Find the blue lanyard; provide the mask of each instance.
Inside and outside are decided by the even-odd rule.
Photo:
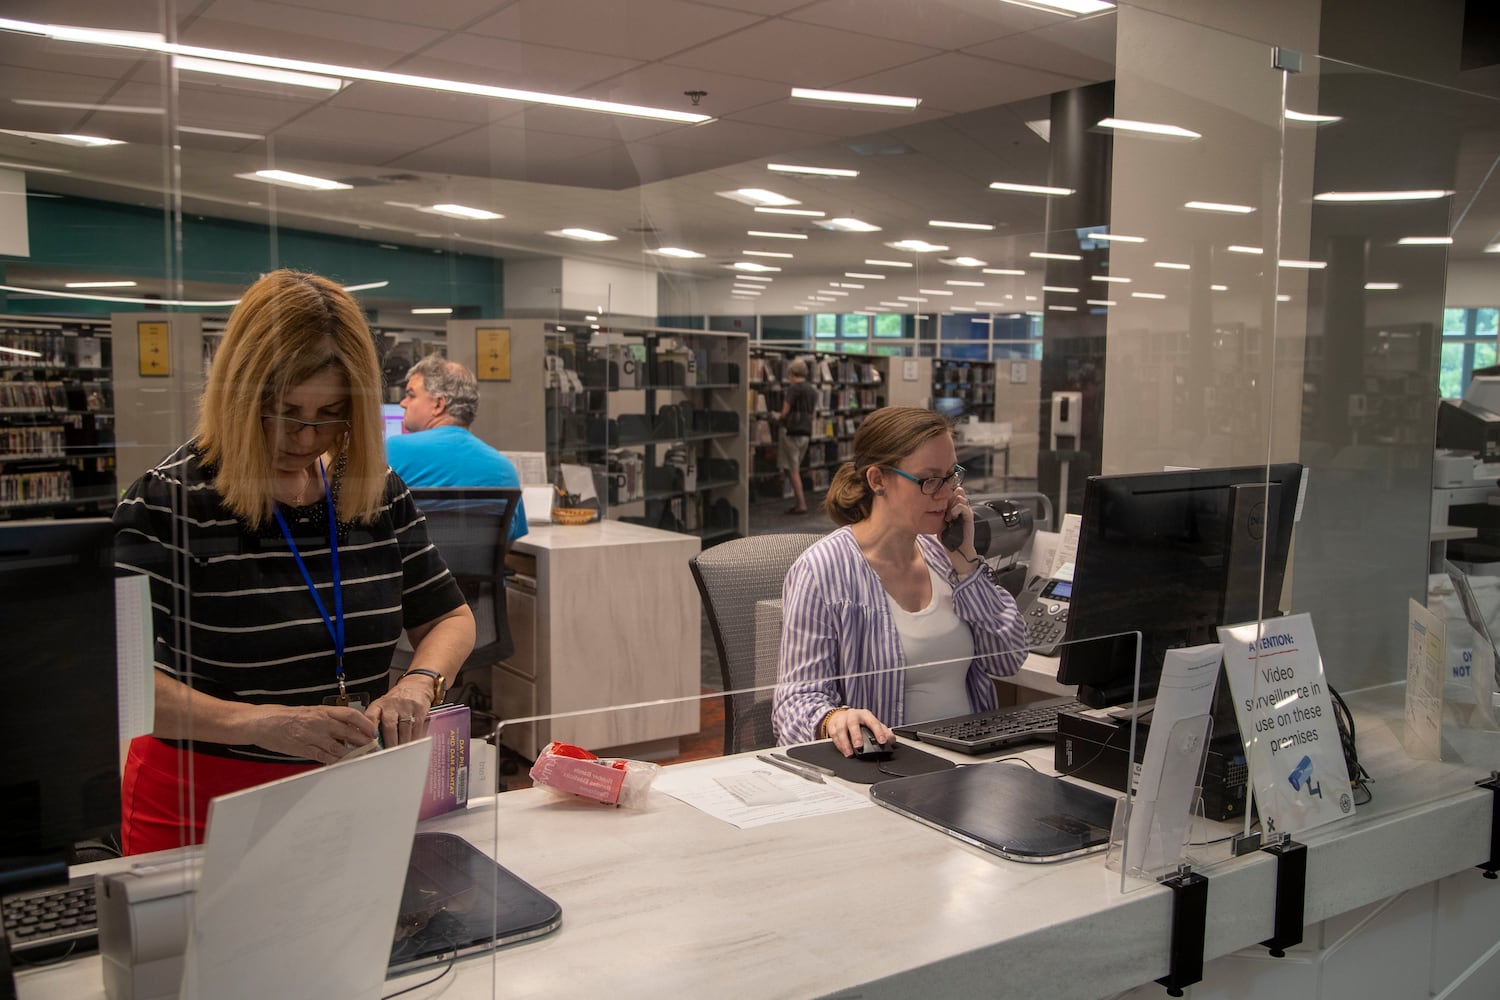
[[[331,620],[312,580],[279,507],[273,507],[274,515],[334,644],[336,676],[341,696],[345,694],[345,678],[343,664],[343,656],[345,645],[344,620],[341,589],[341,574],[336,535],[336,522],[335,511],[327,478],[320,458],[319,465],[324,487],[329,526],[329,541],[332,560],[335,614]]]

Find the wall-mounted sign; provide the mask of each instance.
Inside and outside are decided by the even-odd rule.
[[[171,375],[171,361],[169,335],[169,323],[160,321],[143,321],[137,323],[138,351],[139,356],[138,365],[139,374],[144,377],[166,377]]]
[[[510,328],[476,328],[476,378],[481,381],[510,381],[511,375]]]
[[[1011,384],[1025,384],[1027,380],[1028,369],[1027,364],[1023,361],[1012,361],[1010,367],[1010,380]]]

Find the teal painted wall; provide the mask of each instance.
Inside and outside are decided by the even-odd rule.
[[[318,273],[347,285],[387,279],[391,284],[369,295],[477,310],[470,315],[503,316],[503,262],[493,258],[416,247],[382,248],[378,239],[360,240],[283,227],[279,228],[191,214],[182,220],[182,278],[247,286],[265,271],[286,267]],[[0,276],[7,261],[71,267],[113,278],[158,278],[167,272],[169,238],[166,215],[161,210],[87,199],[29,196],[30,258],[0,256]],[[96,316],[136,306],[62,299],[38,300],[0,292],[0,312],[46,315]]]

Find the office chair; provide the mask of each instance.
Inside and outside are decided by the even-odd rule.
[[[510,526],[522,493],[518,488],[466,487],[462,488],[410,488],[411,496],[425,517],[428,535],[459,585],[476,618],[476,644],[458,673],[475,666],[489,666],[514,654],[514,644],[508,625],[504,583]]]
[[[729,540],[698,553],[690,559],[691,572],[702,596],[719,659],[726,693],[774,685],[779,647],[780,601],[785,574],[799,555],[822,535],[813,532],[760,535]],[[725,755],[774,746],[769,691],[728,695],[725,700]],[[775,607],[757,604],[763,601],[776,601]]]

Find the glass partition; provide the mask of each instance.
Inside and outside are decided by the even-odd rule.
[[[534,523],[505,550],[511,654],[443,676],[496,749],[500,795],[448,820],[603,937],[673,902],[663,954],[610,954],[618,982],[697,989],[720,950],[748,940],[711,894],[632,881],[618,899],[609,876],[644,867],[673,803],[611,813],[527,791],[529,769],[549,740],[665,765],[656,782],[694,760],[776,748],[777,583],[729,639],[716,642],[687,561],[729,541],[833,529],[818,507],[870,415],[885,406],[937,409],[950,418],[972,497],[1025,498],[1054,547],[996,566],[1027,610],[1058,603],[1051,581],[1090,586],[1085,558],[1132,525],[1119,497],[1091,530],[1089,498],[1133,477],[1249,470],[1222,486],[1236,497],[1195,520],[1216,532],[1198,593],[1167,597],[1162,621],[1078,608],[1053,657],[1026,656],[1041,693],[1078,693],[1056,677],[1085,624],[1136,670],[1096,711],[1138,718],[1167,649],[1219,640],[1214,626],[1248,624],[1243,684],[1219,689],[1254,732],[1209,731],[1216,767],[1248,771],[1209,807],[1203,771],[1185,846],[1195,868],[1233,861],[1232,836],[1259,830],[1248,788],[1342,798],[1298,739],[1308,731],[1373,781],[1348,790],[1356,822],[1456,794],[1496,765],[1494,463],[1481,462],[1490,424],[1452,415],[1494,352],[1492,98],[1461,74],[1395,74],[1320,55],[1316,13],[1255,14],[1136,2],[1071,17],[1032,4],[447,2],[416,7],[159,2],[104,9],[23,5],[0,22],[6,97],[0,113],[0,518],[108,516],[122,495],[204,427],[202,397],[236,303],[262,275],[282,267],[323,275],[348,293],[373,337],[375,377],[350,382],[349,409],[255,412],[305,439],[346,418],[357,446],[375,404],[398,405],[412,365],[437,352],[476,374],[472,434],[514,458]],[[334,696],[336,608],[312,601],[271,514],[252,530],[218,509],[183,516],[213,474],[192,481],[158,473],[156,657],[187,662],[173,736],[215,745],[208,757],[258,763],[288,746],[216,715],[288,698],[307,711]],[[1013,886],[1002,863],[976,851],[938,858],[905,832],[895,839],[919,861],[890,891],[938,879],[949,915],[980,921]],[[837,844],[788,859],[798,824],[783,824],[756,843],[778,906],[815,936]],[[795,474],[814,514],[792,522],[782,448],[790,362],[802,359],[819,402]],[[242,662],[259,624],[252,560],[269,552],[286,575],[273,585],[300,635],[287,650]],[[312,477],[286,504],[309,511],[298,545],[331,602],[332,568],[316,508],[351,494],[353,443],[325,494]],[[1264,654],[1299,614],[1314,634],[1322,673],[1293,687]],[[494,996],[548,986],[520,948],[459,970]],[[812,953],[765,972],[810,993],[847,986]],[[237,357],[225,390],[280,405],[290,388]],[[156,741],[176,786],[202,790],[212,767]],[[708,873],[734,846],[683,847],[686,880]],[[317,666],[252,683],[225,675],[299,657]],[[1105,895],[1135,894],[1160,874],[1123,863]],[[1097,754],[1147,745],[1147,729],[1113,723]],[[1093,756],[1056,766],[1058,749],[1029,752],[1039,770],[1083,776]],[[397,593],[362,646],[395,645]],[[1107,577],[1106,597],[1151,594],[1144,555],[1138,580]],[[718,659],[749,650],[756,683],[726,680]],[[378,652],[353,684],[376,698],[388,681]]]

